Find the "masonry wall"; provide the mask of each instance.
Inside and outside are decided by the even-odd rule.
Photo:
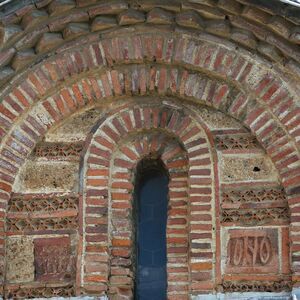
[[[135,278],[133,196],[138,162],[147,157],[161,158],[170,176],[167,230],[167,253],[168,299],[188,299],[193,295],[203,295],[220,292],[274,292],[289,291],[299,285],[299,122],[298,19],[289,15],[287,9],[279,13],[263,5],[254,6],[248,1],[181,1],[163,4],[145,1],[135,4],[120,1],[105,3],[94,1],[39,1],[6,13],[3,17],[2,39],[0,57],[1,73],[0,133],[2,138],[0,147],[1,271],[1,292],[5,298],[22,298],[85,295],[107,295],[112,299],[132,299]]]
[[[203,106],[192,109],[177,106],[178,102],[170,99],[163,105],[156,99],[144,98],[139,100],[139,104],[129,99],[120,106],[110,107],[104,112],[89,110],[69,119],[46,135],[43,142],[39,143],[17,176],[8,210],[7,227],[7,267],[5,291],[7,296],[37,293],[44,296],[54,294],[68,296],[79,290],[87,294],[107,294],[113,297],[131,298],[134,285],[134,234],[132,210],[136,165],[142,158],[149,157],[162,159],[170,175],[167,235],[168,267],[168,299],[186,299],[191,295],[221,291],[280,291],[291,289],[289,246],[288,241],[290,220],[287,200],[274,165],[249,131],[235,120],[215,110]],[[95,123],[78,125],[76,132],[66,130],[87,119],[92,114],[98,114],[98,121],[92,135],[87,135]],[[59,140],[68,135],[67,143]]]

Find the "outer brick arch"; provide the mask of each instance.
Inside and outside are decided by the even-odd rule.
[[[189,116],[184,113],[162,106],[141,106],[136,106],[119,111],[107,119],[99,126],[92,139],[85,158],[85,167],[84,171],[86,175],[84,187],[82,224],[83,232],[83,240],[81,268],[85,272],[78,276],[77,286],[89,292],[98,292],[108,291],[110,295],[117,293],[129,298],[132,294],[133,280],[131,273],[132,263],[127,261],[132,258],[132,225],[130,221],[130,213],[132,205],[133,177],[133,171],[139,160],[148,155],[160,155],[170,175],[169,193],[171,210],[168,217],[167,234],[168,270],[168,299],[188,299],[189,294],[212,290],[216,276],[212,274],[214,252],[212,248],[212,239],[206,252],[199,252],[197,245],[202,242],[197,230],[206,228],[207,234],[212,237],[215,235],[213,227],[215,227],[213,213],[214,201],[213,172],[210,142],[207,139],[204,129]],[[100,274],[98,270],[92,269],[89,263],[93,258],[103,262]],[[106,211],[109,206],[112,212],[108,215],[104,213],[98,218],[94,213]],[[207,281],[197,281],[201,273],[207,277]],[[110,246],[111,250],[104,246],[106,240]],[[208,242],[207,236],[204,236],[205,246]],[[132,137],[125,143],[127,136]],[[101,248],[103,253],[98,253]],[[167,136],[171,134],[171,139]],[[137,137],[133,139],[132,135]]]
[[[136,36],[125,35],[103,39],[99,42],[89,43],[89,47],[79,48],[78,47],[62,49],[62,53],[56,55],[54,59],[49,59],[42,62],[31,71],[23,74],[21,82],[14,82],[14,88],[3,93],[4,103],[13,108],[9,114],[6,105],[1,105],[1,112],[5,119],[2,135],[4,136],[14,121],[35,102],[55,89],[57,85],[71,77],[79,75],[86,71],[100,68],[104,66],[113,67],[120,64],[139,63],[146,62],[153,63],[153,59],[161,64],[185,66],[190,69],[207,73],[214,77],[223,79],[227,84],[238,86],[245,94],[252,93],[254,98],[260,99],[281,121],[280,115],[283,109],[296,104],[293,99],[296,95],[296,90],[292,89],[280,74],[270,70],[268,66],[264,66],[264,62],[259,56],[257,63],[245,52],[235,50],[234,45],[226,43],[222,40],[210,39],[206,37],[197,38],[192,35],[185,35],[144,33]],[[104,79],[105,83],[102,87],[106,96],[109,89],[109,85],[113,84],[114,77]],[[114,93],[118,94],[120,87],[114,86]],[[274,105],[283,102],[275,111]],[[86,81],[82,88],[89,85]],[[226,93],[225,86],[222,92]],[[152,39],[154,43],[155,47],[152,46]]]
[[[50,126],[78,109],[78,107],[87,105],[82,96],[80,88],[84,87],[87,100],[92,100],[93,94],[87,94],[93,92],[95,82],[86,82],[79,86],[75,86],[77,102],[66,91],[62,91],[54,107],[49,104],[42,118],[37,118],[36,111],[30,113],[27,117],[26,113],[31,106],[53,88],[59,80],[65,79],[71,74],[76,74],[86,70],[102,66],[102,54],[99,44],[95,44],[82,54],[79,50],[74,52],[74,57],[78,55],[83,63],[78,70],[67,57],[73,55],[69,53],[56,58],[67,67],[58,71],[56,63],[44,62],[29,74],[27,79],[20,86],[16,86],[10,94],[6,96],[1,108],[2,135],[9,133],[5,139],[6,144],[2,144],[7,149],[11,149],[15,156],[8,158],[2,150],[2,159],[5,170],[1,180],[2,193],[1,194],[3,215],[5,215],[5,209],[13,181],[11,177],[15,176],[17,171],[10,168],[11,162],[18,169],[33,148],[36,142],[46,131]],[[290,151],[278,151],[275,163],[279,170],[286,188],[291,187],[289,191],[292,216],[292,221],[298,218],[297,209],[293,212],[293,206],[297,206],[299,193],[297,183],[299,175],[299,169],[295,167],[288,169],[289,165],[299,160],[298,154],[293,144],[283,131],[278,130],[274,135],[273,132],[278,120],[272,116],[276,112],[283,125],[290,128],[291,135],[297,137],[298,132],[293,130],[297,123],[299,111],[285,88],[281,89],[273,75],[268,74],[260,83],[254,86],[255,94],[261,97],[263,101],[271,106],[271,110],[266,110],[264,106],[256,105],[251,112],[244,109],[248,100],[245,94],[241,94],[231,108],[233,115],[244,121],[254,132],[270,154],[279,147],[286,147]],[[192,56],[182,56],[185,50],[190,45],[193,53],[199,53],[202,48],[197,48],[193,40],[183,39],[179,56],[172,61],[171,57],[165,62],[166,48],[150,49],[148,60],[152,59],[154,52],[163,56],[156,55],[156,60],[161,63],[174,63],[190,67],[191,61],[187,60]],[[215,55],[209,55],[206,60],[202,60],[199,69],[206,70],[212,74],[219,74],[222,78],[231,65],[223,65],[224,59],[228,53],[223,51],[217,52],[211,52]],[[230,74],[231,79],[236,79],[236,83],[246,84],[251,70],[251,64],[245,60],[242,65],[242,69],[236,75]],[[117,96],[123,92],[121,86],[110,87],[110,79],[104,74],[103,79],[109,86],[102,85],[103,97],[112,97],[114,92]],[[185,84],[189,83],[187,73],[183,73],[183,86],[176,86],[176,91],[180,97],[189,97],[185,93]],[[124,92],[134,93],[133,81],[139,74],[132,71],[130,78],[123,84],[131,89],[124,88]],[[145,81],[157,88],[158,93],[165,94],[164,86],[160,85],[160,81],[156,82],[155,77],[150,77]],[[124,62],[128,63],[132,61],[138,62],[143,60],[143,57],[120,57],[119,63]],[[18,116],[25,119],[26,114],[26,121],[19,123],[16,130],[9,131],[12,125],[17,120]],[[158,36],[159,45],[167,45],[168,40]],[[18,140],[24,149],[15,148],[14,140]],[[291,111],[286,115],[282,113],[291,106]],[[216,97],[221,106],[223,96]],[[220,93],[226,93],[225,86]],[[43,117],[47,116],[46,123]],[[44,86],[40,83],[42,78]],[[216,103],[211,104],[217,107]],[[164,73],[169,76],[168,72]],[[17,158],[21,156],[21,160]]]

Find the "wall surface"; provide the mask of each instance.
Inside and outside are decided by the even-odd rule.
[[[299,107],[300,81],[300,15],[297,9],[276,1],[219,0],[159,1],[41,0],[21,4],[13,1],[1,10],[0,37],[0,291],[3,298],[87,297],[117,299],[133,299],[135,279],[135,247],[134,194],[138,163],[145,158],[162,160],[169,177],[167,231],[167,299],[286,299],[298,297],[300,284],[300,147],[300,111]]]

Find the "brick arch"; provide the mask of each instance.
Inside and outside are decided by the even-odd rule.
[[[5,11],[2,16],[3,22],[3,37],[0,42],[1,52],[0,67],[4,66],[1,83],[17,76],[20,71],[56,51],[67,48],[75,44],[85,44],[95,39],[95,35],[121,31],[134,30],[142,26],[148,30],[155,25],[155,30],[166,31],[166,25],[176,26],[176,30],[193,31],[201,35],[209,35],[214,38],[221,37],[227,41],[233,41],[238,47],[255,50],[271,62],[275,62],[279,67],[298,77],[296,63],[299,59],[299,52],[295,44],[299,42],[296,25],[300,22],[291,11],[287,11],[283,4],[278,3],[272,9],[265,0],[258,5],[249,1],[233,1],[229,3],[223,0],[215,2],[206,2],[202,5],[181,1],[174,3],[158,4],[140,3],[136,5],[126,1],[109,2],[105,3],[95,0],[91,3],[79,0],[72,4],[58,4],[54,1],[44,1],[40,1],[34,5],[18,5],[11,10]],[[100,15],[110,14],[108,21]]]
[[[123,51],[116,60],[108,60],[112,56],[105,57],[106,53],[112,53],[109,47],[104,51],[103,42],[91,44],[88,50],[77,49],[72,52],[58,54],[55,58],[42,62],[22,78],[22,83],[7,89],[7,94],[3,95],[4,101],[0,104],[3,142],[1,156],[4,170],[0,184],[1,188],[2,212],[5,219],[6,203],[10,196],[11,187],[19,168],[34,147],[35,143],[41,138],[50,127],[77,110],[81,107],[93,104],[94,99],[101,97],[112,99],[114,95],[153,93],[161,95],[171,95],[172,87],[176,87],[173,94],[182,98],[197,98],[192,87],[198,71],[205,72],[217,79],[224,79],[226,72],[229,82],[222,80],[223,86],[212,85],[206,92],[208,103],[219,109],[223,109],[251,128],[272,158],[280,173],[284,184],[289,194],[293,221],[298,219],[297,206],[294,210],[292,205],[297,205],[299,189],[298,185],[299,169],[295,163],[299,160],[298,147],[293,141],[298,141],[298,130],[294,130],[298,123],[298,109],[294,99],[294,91],[288,86],[281,86],[281,77],[275,71],[265,70],[264,65],[260,67],[245,54],[240,55],[233,49],[227,49],[221,46],[213,47],[216,43],[212,41],[197,40],[189,36],[178,38],[172,35],[166,37],[157,35],[154,45],[163,45],[162,48],[146,48],[147,43],[142,43],[145,56],[140,56],[141,52],[134,50],[127,52],[123,42]],[[53,91],[60,82],[68,83],[67,78],[71,75],[80,74],[84,76],[83,71],[102,69],[104,63],[111,68],[111,63],[119,64],[145,61],[150,63],[155,52],[157,61],[161,66],[175,64],[180,67],[174,68],[175,82],[169,81],[169,86],[164,85],[164,78],[171,79],[172,73],[167,71],[167,67],[157,68],[158,72],[152,68],[145,80],[146,84],[139,82],[139,88],[134,84],[137,78],[144,78],[133,67],[128,76],[112,79],[121,73],[112,70],[101,74],[101,80],[84,80],[79,84],[75,83],[64,89],[55,97],[44,98]],[[238,88],[244,86],[244,91],[231,94],[236,96],[232,102],[227,102],[227,89],[232,86]],[[186,49],[190,49],[193,55],[184,55]],[[75,66],[74,61],[69,57],[78,59],[80,63]],[[230,53],[238,55],[231,62]],[[253,100],[248,93],[257,96],[257,101]],[[296,233],[291,239],[295,238],[295,250],[297,247]],[[180,72],[182,66],[186,68],[185,72]],[[260,76],[253,75],[257,69]],[[285,128],[290,131],[290,135],[286,134]],[[132,41],[130,35],[127,41]],[[283,150],[278,152],[280,146]],[[109,43],[113,40],[106,39]],[[177,48],[174,47],[175,40]],[[194,60],[201,58],[198,62]]]
[[[153,59],[161,64],[182,66],[192,71],[207,73],[212,77],[223,80],[224,85],[222,92],[226,93],[226,85],[236,86],[247,98],[242,100],[244,105],[256,99],[265,106],[285,125],[281,113],[282,109],[292,106],[297,107],[295,99],[298,90],[291,86],[279,71],[271,70],[265,61],[260,58],[256,61],[246,52],[236,50],[234,44],[228,44],[221,40],[209,39],[209,37],[201,37],[197,38],[191,34],[183,36],[168,33],[164,35],[155,33],[144,33],[133,36],[129,35],[122,35],[111,38],[104,38],[99,42],[89,42],[89,47],[72,47],[65,50],[51,58],[43,61],[31,70],[26,72],[14,83],[13,88],[9,88],[3,92],[2,96],[4,100],[1,106],[1,112],[4,117],[2,135],[3,137],[8,132],[12,124],[30,107],[46,95],[51,93],[60,86],[62,82],[73,81],[78,75],[82,77],[84,72],[96,70],[106,66],[113,69],[115,65],[135,63],[139,64],[144,62],[154,64]],[[110,89],[115,80],[115,75],[103,76],[103,83],[99,93],[108,97],[113,95]],[[96,82],[87,82],[83,81],[79,90],[75,88],[74,94],[78,95],[83,89],[92,90]],[[114,93],[120,93],[120,86],[113,86]],[[131,93],[130,82],[128,84],[126,93]],[[13,108],[10,113],[6,110],[8,106]],[[155,47],[149,42],[153,39]],[[275,106],[280,102],[280,107]],[[176,80],[176,74],[174,74],[174,80]],[[298,135],[292,135],[295,139]]]
[[[144,157],[150,155],[156,155],[160,156],[170,174],[169,193],[170,208],[167,226],[168,280],[168,299],[179,297],[186,300],[191,292],[196,293],[202,290],[204,285],[208,284],[208,290],[213,288],[214,276],[212,272],[214,252],[212,248],[212,239],[215,227],[213,214],[214,200],[213,170],[210,144],[202,127],[189,116],[182,112],[163,107],[153,106],[136,106],[119,112],[108,118],[99,126],[92,139],[85,158],[85,171],[86,177],[84,187],[83,205],[84,209],[82,216],[83,228],[83,237],[82,270],[86,270],[76,282],[85,290],[102,292],[107,290],[112,295],[116,293],[130,297],[133,285],[132,264],[129,260],[133,258],[132,247],[132,225],[130,218],[133,198],[131,194],[133,190],[134,171],[138,162]],[[103,272],[87,272],[90,268],[89,263],[96,256],[97,244],[101,245],[103,239],[108,241],[111,247],[109,252],[106,248],[98,257],[99,261],[103,261]],[[207,232],[201,236],[197,232],[199,228]],[[93,217],[93,213],[100,211],[101,217]],[[198,247],[201,243],[208,247],[204,250]],[[201,273],[208,278],[202,283]],[[107,217],[106,210],[111,206],[111,212]],[[98,227],[102,234],[95,234]]]

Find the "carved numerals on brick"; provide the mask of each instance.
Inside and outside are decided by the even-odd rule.
[[[75,273],[75,259],[71,254],[70,239],[67,237],[62,237],[58,238],[47,238],[35,239],[34,244],[35,264],[35,268],[36,280],[40,281],[63,280],[68,280],[73,278]]]
[[[229,230],[229,239],[227,245],[227,258],[226,273],[261,273],[276,272],[278,268],[278,244],[277,229],[257,229],[255,230],[247,229],[245,230]]]

